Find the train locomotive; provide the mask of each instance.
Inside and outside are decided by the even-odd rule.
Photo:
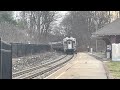
[[[72,53],[72,54],[76,52],[76,38],[71,37],[67,37],[63,39],[63,44],[64,52],[67,53]]]
[[[51,44],[51,48],[57,51],[61,51],[68,54],[72,54],[76,52],[76,38],[71,37],[67,37],[62,40],[64,41],[56,42],[52,42]]]

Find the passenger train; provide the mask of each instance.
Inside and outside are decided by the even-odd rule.
[[[62,52],[69,54],[67,53],[72,53],[72,54],[76,52],[76,38],[71,37],[67,37],[63,39],[63,41],[58,42],[54,42],[50,43],[52,49],[59,51],[64,51]]]
[[[76,38],[71,37],[67,37],[63,39],[63,44],[64,52],[67,53],[74,53],[76,50]]]

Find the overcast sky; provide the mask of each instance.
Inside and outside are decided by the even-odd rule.
[[[14,11],[14,16],[17,20],[19,17],[19,13],[22,11]],[[65,14],[69,12],[67,11],[58,11],[61,16],[62,14],[63,18]]]

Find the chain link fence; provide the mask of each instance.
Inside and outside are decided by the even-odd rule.
[[[29,55],[32,55],[46,51],[50,51],[51,48],[50,45],[46,44],[31,44],[17,43],[11,43],[12,47],[12,57],[14,58],[21,57]]]

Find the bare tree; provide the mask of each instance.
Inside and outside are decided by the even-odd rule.
[[[91,42],[92,46],[94,46],[95,49],[95,41],[91,41],[90,36],[91,38],[91,34],[97,30],[98,30],[108,23],[110,22],[110,18],[111,18],[107,11],[71,11],[69,15],[65,17],[62,23],[62,24],[66,29],[65,28],[67,35],[71,35],[76,38],[77,38],[78,42],[78,46],[80,46],[81,51],[87,50],[86,49],[87,45],[90,45]]]
[[[37,43],[39,43],[45,41],[46,42],[49,31],[50,31],[51,23],[55,21],[55,18],[54,17],[56,13],[54,12],[56,11],[22,11],[22,18],[20,18],[24,20],[22,20],[24,24],[25,20],[26,22],[27,20],[28,32],[30,36],[31,39],[32,37],[32,42]]]

